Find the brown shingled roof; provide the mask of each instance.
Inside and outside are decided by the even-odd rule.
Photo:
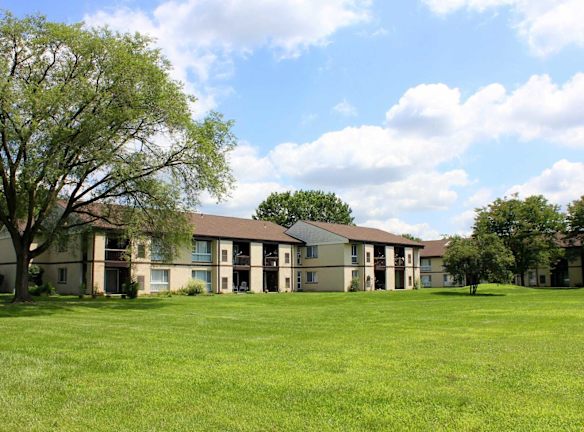
[[[285,233],[286,228],[271,222],[256,220],[196,213],[190,213],[189,218],[194,227],[194,232],[195,236],[213,237],[219,238],[240,239],[270,241],[286,243],[294,243],[298,244],[302,242],[290,236]]]
[[[445,254],[445,249],[449,240],[447,239],[441,239],[443,240],[424,241],[422,242],[425,246],[420,255],[422,257],[441,257]]]
[[[391,244],[395,244],[407,246],[424,247],[423,244],[405,238],[379,229],[366,227],[330,223],[309,221],[302,221],[309,224],[354,241],[362,241],[374,243]]]

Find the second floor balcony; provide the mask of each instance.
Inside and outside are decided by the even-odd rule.
[[[386,258],[384,257],[375,257],[374,260],[374,265],[375,269],[380,270],[384,270],[386,267]]]
[[[396,256],[394,259],[394,263],[395,267],[405,267],[405,257],[401,256]]]
[[[265,256],[267,257],[264,257],[264,267],[278,267],[278,261],[279,261],[277,256],[269,257]]]
[[[233,265],[236,266],[250,266],[250,256],[248,255],[238,254],[240,255],[234,255],[233,260]]]

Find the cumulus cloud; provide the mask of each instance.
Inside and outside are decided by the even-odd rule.
[[[334,111],[339,114],[348,117],[354,117],[358,115],[358,112],[356,108],[349,102],[345,99],[341,101],[333,107],[333,111]]]
[[[569,45],[584,46],[584,11],[581,0],[424,0],[430,9],[437,14],[444,15],[462,9],[470,11],[481,12],[494,8],[507,7],[511,9],[515,15],[514,26],[517,30],[519,35],[526,41],[531,49],[536,55],[545,56],[555,53]]]
[[[563,159],[553,164],[551,168],[545,169],[541,174],[530,179],[526,182],[522,184],[512,186],[506,193],[506,196],[516,192],[522,197],[541,194],[555,204],[565,205],[574,200],[580,198],[584,192],[584,163],[578,162],[573,162]]]
[[[392,218],[384,220],[365,220],[362,225],[387,231],[398,234],[411,234],[424,240],[432,240],[441,239],[442,235],[436,230],[430,227],[430,225],[426,223],[416,224],[409,224],[397,218]]]
[[[152,11],[123,7],[109,11],[99,11],[83,18],[88,26],[100,26],[107,25],[116,30],[133,32],[137,31],[154,37],[174,66],[177,77],[186,82],[193,73],[199,81],[208,81],[211,71],[229,74],[233,54],[245,55],[260,47],[266,47],[272,50],[278,58],[296,57],[311,47],[326,45],[334,33],[341,29],[368,21],[370,16],[370,0],[231,0],[227,3],[213,0],[165,0]]]

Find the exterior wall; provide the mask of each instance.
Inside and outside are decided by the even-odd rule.
[[[386,290],[395,290],[395,269],[394,265],[395,259],[395,252],[393,246],[385,246],[386,268]]]
[[[250,242],[250,261],[251,265],[250,272],[250,282],[249,287],[250,291],[255,293],[259,293],[263,292],[263,243],[255,242]]]
[[[318,245],[318,258],[306,258],[306,248],[303,248],[303,252],[301,269],[302,273],[302,283],[303,291],[347,291],[351,273],[350,270],[344,271],[347,253],[348,253],[348,261],[350,264],[350,248],[347,252],[347,243],[339,244],[324,244]],[[314,271],[317,273],[317,283],[307,283],[307,272]]]
[[[217,242],[218,246],[217,258],[220,264],[217,268],[218,275],[216,288],[215,292],[230,293],[233,291],[233,242],[229,240],[220,240]],[[225,250],[227,254],[227,261],[221,261],[222,250]],[[227,286],[223,290],[222,282],[223,278],[227,278]]]
[[[552,269],[548,266],[528,270],[525,275],[525,285],[533,287],[547,287],[552,286]],[[573,287],[580,287],[584,285],[582,270],[583,264],[581,256],[576,256],[568,260],[568,268],[566,286]],[[517,275],[515,279],[516,284],[521,284],[521,280],[520,275]]]
[[[12,241],[8,233],[4,231],[0,231],[0,274],[3,275],[3,281],[0,287],[0,292],[7,293],[13,292],[15,284],[16,270],[16,256],[12,242]]]
[[[405,254],[405,269],[404,274],[405,276],[404,287],[406,290],[414,288],[415,279],[414,278],[414,265],[413,248],[406,247],[404,248]]]
[[[364,279],[365,283],[364,286],[366,291],[371,291],[375,290],[375,278],[374,255],[374,246],[371,244],[363,244],[359,249],[359,262],[363,267]],[[367,253],[369,253],[370,258],[369,262],[366,261]]]
[[[430,270],[425,269],[420,267],[420,279],[423,276],[430,276],[431,280],[430,287],[457,287],[462,285],[456,284],[453,279],[449,274],[444,271],[443,264],[443,257],[422,257],[419,259],[430,259]],[[443,281],[446,275],[447,281]]]
[[[280,292],[291,292],[293,288],[294,284],[293,265],[295,257],[295,249],[292,245],[280,244],[278,247],[279,264],[278,285]],[[289,254],[290,260],[288,264],[285,263],[285,256],[287,252]],[[288,288],[286,285],[286,278],[289,282]]]

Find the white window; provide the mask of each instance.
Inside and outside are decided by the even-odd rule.
[[[432,279],[431,275],[422,275],[421,278],[421,282],[424,287],[431,287],[432,283]]]
[[[301,271],[297,271],[297,289],[299,292],[302,288],[302,273]]]
[[[352,273],[352,279],[358,279],[359,277],[359,271],[357,270],[353,270]]]
[[[301,248],[298,248],[297,253],[297,265],[301,265],[302,263],[302,253]]]
[[[421,263],[420,261],[421,267],[421,271],[423,272],[427,272],[431,271],[431,259],[429,258],[421,258]]]
[[[351,247],[351,260],[353,264],[357,264],[358,262],[358,245],[354,244],[352,244]]]
[[[151,269],[151,278],[150,291],[156,292],[161,291],[169,291],[169,270],[163,269]]]
[[[312,246],[307,246],[306,249],[306,258],[318,258],[318,246],[316,245]]]
[[[203,281],[206,285],[206,290],[209,294],[210,293],[212,289],[211,284],[211,271],[197,270],[193,270],[192,273],[192,279],[197,280]]]
[[[153,238],[151,240],[151,261],[162,261],[163,259],[163,251],[161,239]]]
[[[211,245],[211,241],[204,241],[194,240],[193,242],[192,257],[192,261],[197,262],[212,262]]]
[[[318,282],[317,277],[317,272],[307,272],[307,276],[306,281],[308,283],[316,283]]]
[[[56,281],[60,284],[64,284],[67,283],[67,268],[58,268],[58,281]]]

